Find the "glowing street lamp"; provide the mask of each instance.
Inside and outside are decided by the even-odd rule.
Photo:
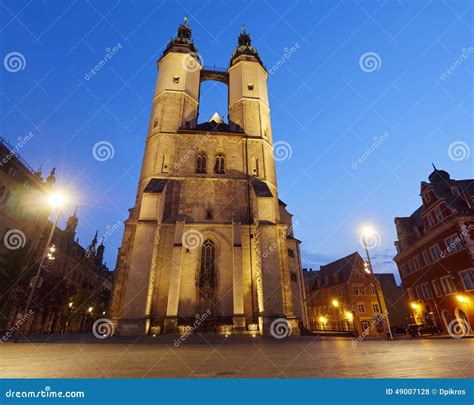
[[[48,195],[46,199],[48,203],[52,208],[57,210],[53,224],[45,247],[40,261],[38,267],[35,277],[33,277],[34,282],[31,284],[31,288],[25,307],[25,315],[29,312],[32,299],[34,295],[37,286],[39,286],[41,282],[41,273],[44,263],[47,258],[50,260],[54,260],[53,254],[56,249],[52,242],[53,235],[58,223],[62,208],[66,201],[65,197],[62,193],[54,192]],[[18,340],[19,335],[17,333],[14,340],[15,344]],[[21,332],[23,324],[19,329],[18,332]]]
[[[413,302],[409,305],[411,305],[412,309],[417,310],[418,308],[418,304],[415,302]]]
[[[367,240],[370,237],[372,237],[377,234],[374,228],[369,225],[367,225],[361,228],[361,239],[363,243],[365,251],[367,258],[367,266],[364,265],[364,270],[369,274],[371,274],[372,278],[372,284],[374,288],[376,295],[378,304],[381,312],[382,312],[382,307],[373,269],[368,249]],[[389,322],[388,317],[386,317],[386,323],[382,322],[385,331],[385,326],[387,326],[389,335],[391,340],[393,340],[393,336],[391,330]]]
[[[464,296],[460,294],[459,294],[457,295],[456,296],[456,300],[461,303],[465,303],[464,304],[468,303],[468,301],[467,297]]]
[[[337,308],[338,306],[339,308],[339,304],[338,300],[334,299],[332,301],[332,305]]]

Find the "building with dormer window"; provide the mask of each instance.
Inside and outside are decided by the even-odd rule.
[[[473,207],[474,193],[474,179],[456,180],[451,178],[450,174],[433,166],[434,170],[430,175],[428,182],[421,182],[420,195],[423,203],[411,216],[395,218],[398,239],[395,243],[397,254],[394,259],[398,267],[402,282],[409,296],[413,323],[435,325],[447,333],[457,323],[468,332],[474,323],[474,211]]]

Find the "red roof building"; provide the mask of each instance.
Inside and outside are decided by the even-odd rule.
[[[434,168],[429,177],[429,182],[421,182],[420,194],[422,199],[422,204],[411,216],[395,218],[398,239],[395,243],[397,250],[397,254],[394,259],[398,267],[403,285],[409,297],[413,323],[437,326],[445,332],[458,335],[469,333],[474,322],[474,213],[473,205],[474,193],[474,180],[452,180],[448,172]]]

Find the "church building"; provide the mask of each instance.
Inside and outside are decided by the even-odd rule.
[[[135,204],[127,220],[116,268],[111,316],[119,335],[139,335],[153,333],[175,333],[187,327],[193,327],[200,318],[199,331],[218,332],[274,334],[277,327],[282,325],[294,335],[300,334],[300,326],[307,324],[304,286],[299,244],[293,233],[292,216],[278,196],[267,85],[268,74],[247,32],[243,29],[227,70],[209,69],[203,66],[192,37],[190,28],[186,21],[178,29],[177,36],[170,41],[158,62],[158,75],[152,106],[150,122]],[[215,80],[228,85],[228,123],[216,114],[207,122],[199,122],[200,84],[207,80]]]

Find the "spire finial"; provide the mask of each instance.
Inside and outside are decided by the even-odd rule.
[[[78,208],[76,205],[75,210],[73,216],[77,216],[77,212]]]
[[[245,34],[246,32],[246,27],[244,23],[242,26],[242,33]]]
[[[186,14],[184,17],[184,25],[187,26],[188,24],[188,18]]]
[[[432,162],[433,169],[436,171],[437,171],[437,169],[434,163]]]

